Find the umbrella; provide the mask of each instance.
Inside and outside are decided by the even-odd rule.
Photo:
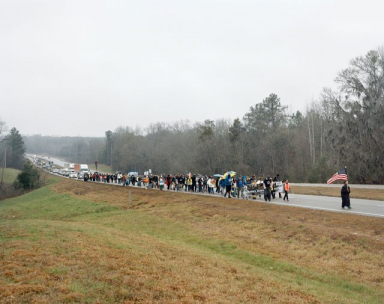
[[[223,175],[219,174],[215,174],[212,176],[217,177],[223,177]]]
[[[237,172],[232,171],[229,171],[227,172],[221,177],[226,178],[228,174],[229,175],[232,177],[237,174],[235,173]]]

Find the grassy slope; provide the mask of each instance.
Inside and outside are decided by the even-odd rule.
[[[4,175],[3,180],[5,183],[12,184],[16,178],[17,176],[21,171],[16,169],[9,168],[5,168],[7,169],[4,169]],[[1,180],[2,169],[1,167],[0,170],[0,178]]]
[[[250,201],[233,201],[224,199],[132,189],[133,207],[128,209],[126,188],[106,186],[60,179],[60,182],[20,197],[0,202],[0,301],[56,303],[63,302],[141,302],[178,303],[182,302],[261,303],[380,303],[384,295],[383,240],[384,224],[380,218],[361,223],[365,218],[276,206]]]

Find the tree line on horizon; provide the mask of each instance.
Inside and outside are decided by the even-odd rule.
[[[308,106],[306,112],[289,113],[276,94],[272,93],[250,108],[244,116],[233,120],[220,119],[215,121],[208,119],[202,122],[179,121],[172,123],[157,122],[151,124],[142,130],[129,127],[118,127],[115,131],[107,130],[104,138],[33,136],[25,136],[27,151],[34,154],[47,153],[51,155],[65,158],[73,162],[92,163],[96,160],[100,163],[112,166],[113,170],[126,172],[135,171],[142,173],[150,169],[155,173],[176,174],[190,172],[198,174],[208,174],[223,173],[231,169],[243,175],[271,176],[278,175],[296,182],[324,182],[338,170],[347,166],[349,180],[355,183],[384,183],[384,123],[384,51],[382,47],[350,61],[350,65],[339,73],[335,80],[337,87],[336,91],[325,87],[319,99]]]

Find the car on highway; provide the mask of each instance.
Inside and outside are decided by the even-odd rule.
[[[77,176],[78,179],[84,179],[84,172],[79,172]]]
[[[70,170],[69,172],[68,170],[68,177],[71,178],[77,178],[78,176],[78,175],[74,170]]]

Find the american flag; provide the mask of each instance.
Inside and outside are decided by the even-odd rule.
[[[333,175],[327,182],[327,184],[330,184],[337,180],[346,180],[344,181],[348,180],[347,173],[346,169],[344,168],[340,170]]]

